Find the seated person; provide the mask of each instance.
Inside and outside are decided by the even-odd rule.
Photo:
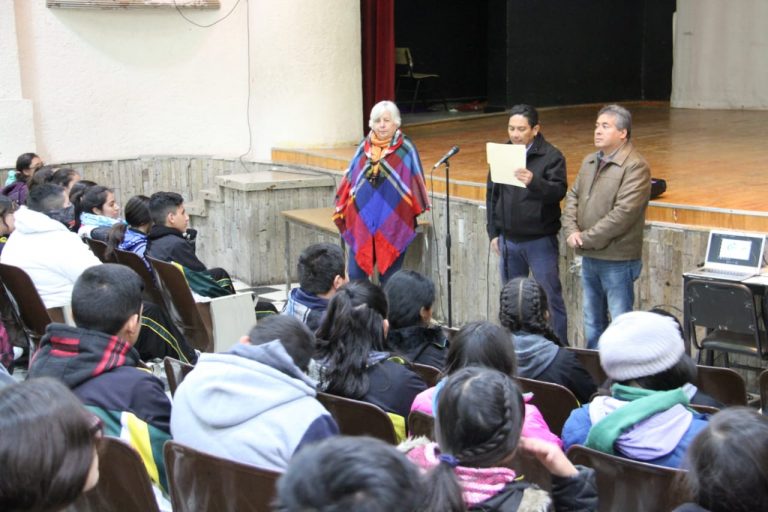
[[[559,384],[569,389],[581,403],[586,403],[597,390],[597,387],[591,376],[578,360],[575,353],[562,348],[556,335],[549,324],[549,312],[546,294],[541,286],[533,279],[518,277],[507,282],[501,290],[499,316],[500,323],[512,334],[518,365],[518,376],[520,377]]]
[[[62,307],[70,304],[74,283],[85,269],[102,264],[77,235],[69,231],[65,225],[49,217],[47,213],[65,208],[68,201],[63,187],[51,184],[43,184],[33,189],[28,198],[28,205],[15,212],[15,229],[9,238],[0,257],[0,262],[22,268],[29,276],[47,308]]]
[[[18,205],[25,205],[28,192],[28,181],[32,176],[36,170],[43,166],[42,159],[34,153],[24,153],[17,158],[16,165],[16,169],[14,173],[9,173],[9,177],[0,193],[8,197]]]
[[[113,225],[108,234],[106,255],[109,257],[117,249],[135,253],[144,260],[151,274],[152,270],[145,257],[149,231],[152,225],[152,221],[149,209],[149,197],[142,195],[138,195],[129,199],[125,206],[125,223],[117,223]]]
[[[590,468],[574,466],[559,447],[554,444],[521,435],[524,412],[524,403],[520,390],[510,376],[488,368],[466,367],[451,375],[439,393],[437,405],[436,443],[426,441],[410,449],[406,455],[421,468],[428,470],[425,497],[426,510],[442,511],[537,510],[597,510],[597,490],[594,471]],[[535,457],[552,475],[552,495],[533,484],[523,481],[510,465],[510,461],[517,450]]]
[[[615,382],[611,387],[611,396],[597,396],[589,403],[573,411],[563,427],[562,438],[566,448],[574,444],[582,444],[597,450],[631,459],[674,468],[680,467],[684,453],[697,433],[707,426],[708,417],[689,409],[689,396],[682,387],[658,389],[658,376],[676,366],[684,354],[684,345],[674,319],[649,312],[635,311],[622,314],[614,319],[600,338],[598,346],[601,365],[609,378]]]
[[[387,345],[389,349],[404,356],[411,362],[428,365],[442,370],[445,364],[447,349],[447,340],[440,325],[432,325],[432,308],[435,297],[435,285],[430,279],[417,272],[409,270],[399,270],[388,280],[384,288],[389,304],[388,318],[390,327],[387,338]]]
[[[304,450],[293,458],[286,472],[277,482],[277,494],[274,510],[282,512],[329,511],[385,511],[414,512],[423,510],[423,481],[417,468],[393,447],[380,440],[367,437],[342,437],[330,438]]]
[[[75,224],[74,229],[80,237],[96,239],[105,243],[110,229],[115,223],[122,222],[119,216],[120,207],[112,190],[102,185],[95,185],[85,189],[80,193],[73,194],[72,201],[75,207]]]
[[[732,407],[715,414],[705,429],[698,434],[687,450],[685,466],[688,470],[686,477],[694,502],[682,505],[673,512],[747,512],[768,510],[768,472],[765,467],[768,460],[768,418],[747,407]]]
[[[89,413],[67,387],[54,379],[40,378],[19,383],[0,389],[0,457],[3,467],[3,476],[0,480],[0,511],[44,511],[63,510],[74,502],[82,493],[95,487],[99,478],[97,446],[101,436],[100,421],[93,414]]]
[[[171,420],[171,431],[175,440],[217,456],[275,471],[284,471],[293,454],[308,444],[338,434],[338,428],[334,420],[316,398],[315,384],[305,374],[315,348],[315,336],[298,320],[290,316],[276,315],[262,320],[234,347],[225,353],[205,353],[201,355],[195,368],[182,382],[175,394]]]
[[[473,322],[463,326],[454,337],[448,350],[446,365],[443,374],[446,378],[461,369],[470,366],[494,369],[515,378],[517,366],[514,347],[506,330],[489,322]],[[524,395],[525,406],[522,433],[525,437],[539,438],[562,447],[562,441],[550,429],[538,408],[529,402],[534,398],[532,392]],[[439,390],[445,383],[445,377],[437,386],[429,388],[416,396],[411,407],[411,412],[415,411],[434,416],[434,403]]]
[[[8,238],[15,228],[15,224],[14,213],[17,209],[13,202],[7,197],[3,195],[0,195],[0,255],[4,248]]]
[[[282,313],[292,315],[307,325],[310,330],[315,331],[320,323],[329,301],[336,292],[338,288],[347,282],[344,253],[338,245],[327,243],[319,243],[307,247],[300,255],[297,267],[299,276],[299,287],[291,291]]]
[[[208,269],[204,263],[197,258],[194,245],[188,237],[192,237],[197,233],[188,231],[189,217],[184,207],[182,196],[174,192],[156,192],[150,197],[149,210],[154,223],[149,232],[145,255],[162,261],[178,263],[190,271],[206,274],[213,279],[221,290],[215,289],[206,289],[196,286],[195,281],[190,281],[190,285],[195,292],[201,295],[212,297],[233,294],[234,290],[230,276],[224,269],[218,268]]]
[[[410,369],[408,361],[399,356],[394,356],[385,350],[385,340],[388,327],[386,294],[379,287],[366,280],[350,282],[341,287],[331,300],[325,316],[317,332],[316,371],[320,389],[329,393],[372,403],[388,413],[399,437],[404,439],[406,432],[406,419],[415,396],[427,387],[422,379]]]
[[[87,269],[78,279],[72,293],[72,311],[76,327],[55,323],[50,324],[31,363],[28,378],[53,377],[63,381],[84,404],[104,422],[105,434],[127,440],[140,454],[154,484],[164,491],[168,490],[163,459],[163,444],[170,439],[170,424],[171,404],[164,391],[163,383],[149,372],[138,368],[139,354],[133,347],[138,337],[141,324],[143,283],[140,277],[128,267],[114,264],[104,264]]]
[[[49,181],[50,182],[64,187],[69,198],[71,190],[75,183],[79,182],[82,178],[79,172],[71,168],[65,167],[60,167],[55,170]]]

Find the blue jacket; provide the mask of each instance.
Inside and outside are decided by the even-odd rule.
[[[676,429],[675,421],[667,428],[663,425],[650,425],[653,417],[637,424],[620,437],[613,446],[617,454],[624,457],[649,463],[674,468],[679,468],[689,445],[700,431],[705,428],[708,422],[708,416],[692,412],[692,420],[686,429]],[[563,428],[562,437],[565,451],[574,444],[584,445],[586,441],[593,423],[590,414],[590,408],[600,406],[599,402],[610,397],[598,397],[592,402],[572,411]],[[622,440],[625,436],[633,438],[629,442],[642,445],[645,453],[656,450],[660,453],[667,452],[666,454],[650,459],[643,459],[632,456],[632,448],[628,447],[622,450]]]

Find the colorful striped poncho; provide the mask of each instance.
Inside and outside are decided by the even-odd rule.
[[[416,235],[416,216],[430,208],[419,155],[411,140],[397,130],[394,135],[390,146],[382,154],[379,167],[379,176],[375,177],[372,169],[370,133],[360,145],[337,191],[335,212],[333,218],[342,236],[352,251],[359,266],[370,276],[373,272],[374,262],[378,267],[380,274],[384,274],[394,261],[405,251]]]

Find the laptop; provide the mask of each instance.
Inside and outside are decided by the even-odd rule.
[[[742,281],[759,274],[762,267],[765,242],[765,236],[757,234],[710,230],[705,262],[703,266],[686,273],[686,277],[696,277],[708,279],[717,279],[731,281]]]

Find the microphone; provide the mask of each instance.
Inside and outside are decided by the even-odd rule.
[[[450,158],[460,151],[460,150],[459,146],[454,146],[433,166],[433,170],[437,168],[448,161]]]

